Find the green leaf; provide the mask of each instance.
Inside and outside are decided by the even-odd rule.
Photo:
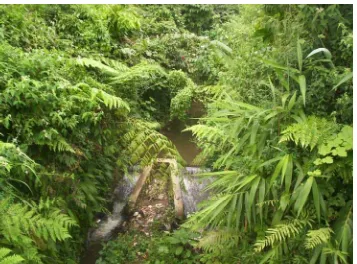
[[[289,155],[288,160],[287,166],[285,170],[285,188],[287,192],[290,190],[292,180],[293,164],[291,155]]]
[[[273,67],[274,68],[288,71],[291,72],[298,73],[301,72],[297,70],[297,69],[281,65],[273,61],[269,60],[262,60],[265,64]]]
[[[325,144],[320,146],[319,147],[318,154],[319,152],[319,154],[324,156],[330,153],[331,151],[331,147],[329,145]]]
[[[284,109],[286,101],[290,94],[289,93],[285,93],[287,94],[284,94],[281,96],[282,106]]]
[[[337,149],[332,150],[332,155],[342,157],[347,157],[347,153],[345,149],[346,148],[340,147],[335,148]]]
[[[257,136],[257,132],[259,127],[259,123],[258,122],[254,122],[254,124],[252,126],[250,140],[250,145],[251,145],[255,144],[256,136]]]
[[[300,91],[302,95],[304,105],[306,105],[306,79],[304,75],[300,75],[298,78],[300,89]]]
[[[161,253],[169,253],[169,250],[167,246],[159,246],[158,248],[158,252]]]
[[[269,83],[272,93],[273,97],[273,101],[275,105],[276,101],[275,87],[271,81],[270,77],[268,77],[269,81]]]
[[[333,158],[330,156],[326,156],[323,160],[322,158],[322,162],[328,164],[332,164],[333,162]]]
[[[263,203],[265,197],[266,185],[265,179],[262,179],[260,183],[258,195],[258,203]],[[263,223],[263,206],[260,206],[259,208],[259,212],[260,216],[261,224]]]
[[[252,184],[250,190],[248,201],[248,206],[247,210],[249,214],[251,211],[252,206],[256,205],[255,204],[254,201],[258,187],[259,184],[261,179],[260,177],[257,177]]]
[[[286,157],[289,155],[286,155],[282,157],[276,167],[272,176],[270,180],[269,188],[273,185],[277,177],[281,171],[285,162],[286,162]]]
[[[296,91],[295,91],[288,104],[288,110],[290,111],[293,107],[295,105],[296,99]]]
[[[179,255],[183,252],[183,248],[184,247],[181,246],[177,247],[175,251],[175,255]]]
[[[315,179],[314,178],[312,187],[314,203],[316,211],[318,221],[320,222],[321,217],[320,202],[320,198],[321,194],[320,194],[318,186]]]
[[[347,74],[332,88],[332,90],[336,90],[339,86],[353,78],[353,72],[351,72]]]
[[[298,216],[300,214],[304,206],[311,191],[312,184],[314,180],[314,178],[313,177],[309,177],[306,181],[303,186],[300,190],[299,195],[298,193],[296,201],[294,207],[294,208],[297,212]]]
[[[299,39],[297,42],[297,52],[298,62],[300,73],[302,70],[302,62],[303,58],[302,55],[302,51]]]
[[[312,51],[312,52],[308,54],[306,58],[308,58],[318,53],[322,52],[326,57],[326,58],[330,60],[332,57],[332,56],[329,50],[325,48],[319,48]]]

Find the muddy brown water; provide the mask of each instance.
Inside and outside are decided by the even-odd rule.
[[[184,128],[185,130],[185,126],[182,122],[175,120],[177,121],[172,122],[171,126],[169,128],[165,128],[160,132],[163,134],[169,139],[171,140],[184,160],[187,164],[187,165],[191,165],[195,157],[199,154],[199,150],[197,146],[193,141],[193,137],[191,132],[181,132]]]
[[[200,150],[194,142],[192,133],[189,131],[181,132],[188,126],[193,125],[197,123],[197,118],[201,117],[205,112],[204,107],[202,103],[198,101],[193,101],[188,114],[192,119],[187,120],[186,124],[180,120],[176,119],[168,123],[160,132],[164,135],[170,140],[171,140],[186,163],[187,166],[190,166],[195,157],[199,154]]]

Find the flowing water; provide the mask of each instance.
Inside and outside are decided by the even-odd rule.
[[[214,180],[211,178],[203,178],[195,176],[197,174],[210,171],[207,169],[202,169],[195,167],[185,167],[181,173],[183,182],[182,197],[183,197],[184,211],[185,217],[189,214],[197,211],[199,203],[205,200],[209,197],[210,193],[204,190],[206,186]]]
[[[111,215],[105,219],[99,222],[98,227],[88,232],[87,244],[87,248],[85,254],[81,260],[81,264],[95,264],[96,260],[99,256],[99,252],[102,248],[101,244],[102,242],[110,240],[122,223],[124,219],[124,215],[123,211],[127,203],[127,200],[133,189],[139,177],[140,172],[134,167],[125,177],[119,181],[113,193],[113,207]]]
[[[135,167],[131,172],[118,182],[113,194],[113,207],[111,215],[99,222],[98,227],[90,231],[88,235],[88,246],[80,264],[95,264],[96,260],[99,256],[99,252],[101,249],[101,243],[110,240],[117,232],[124,220],[124,209],[127,203],[127,200],[133,189],[139,177],[140,172]],[[185,167],[181,172],[184,210],[185,216],[198,210],[197,206],[200,202],[208,198],[210,192],[203,192],[204,189],[213,179],[196,177],[195,174],[208,171],[197,167]],[[190,166],[195,157],[200,151],[194,142],[191,132],[181,132],[186,126],[181,122],[176,120],[170,123],[168,127],[164,128],[161,132],[173,142],[182,157],[186,162]],[[193,117],[198,117],[202,115],[202,105],[194,103],[189,114]]]

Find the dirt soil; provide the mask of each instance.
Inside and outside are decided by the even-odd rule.
[[[173,207],[169,193],[170,193],[170,186],[169,177],[162,176],[158,178],[157,175],[149,178],[149,181],[144,186],[137,200],[133,213],[127,222],[123,224],[126,230],[135,230],[143,232],[148,236],[151,236],[154,230],[170,230],[174,217],[174,212]]]

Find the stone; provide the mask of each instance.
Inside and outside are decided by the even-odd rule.
[[[164,226],[166,231],[170,231],[171,229],[171,224],[167,223],[164,223]]]

